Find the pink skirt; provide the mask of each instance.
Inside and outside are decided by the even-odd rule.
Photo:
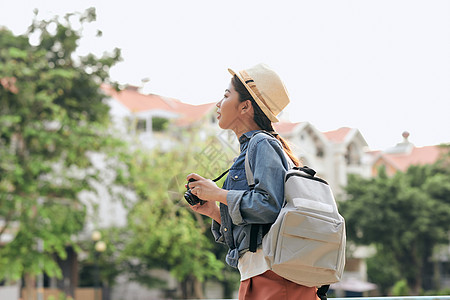
[[[241,282],[239,290],[239,300],[320,300],[316,294],[318,288],[314,287],[306,287],[285,279],[276,274],[272,271],[266,271],[265,273],[248,279]]]

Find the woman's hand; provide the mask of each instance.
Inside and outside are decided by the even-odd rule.
[[[194,173],[192,173],[187,176],[187,180],[192,179],[196,180],[188,183],[191,190],[191,193],[198,197],[198,198],[207,202],[202,205],[198,204],[190,207],[195,211],[202,214],[210,217],[214,219],[220,223],[220,213],[215,201],[218,201],[222,203],[226,204],[226,195],[229,192],[220,188],[210,179],[206,179],[199,175]],[[219,216],[219,220],[216,220],[217,216]]]
[[[215,201],[207,201],[202,205],[199,203],[190,207],[192,210],[198,213],[202,214],[211,218],[215,220],[220,224],[221,223],[220,212],[219,207],[217,206]]]
[[[220,201],[220,194],[227,191],[220,189],[211,179],[206,179],[199,175],[194,173],[192,173],[187,176],[187,180],[193,179],[196,180],[188,183],[192,193],[200,199],[206,201]]]

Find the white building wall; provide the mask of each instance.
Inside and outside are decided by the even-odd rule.
[[[106,154],[93,152],[88,154],[94,168],[87,171],[92,174],[98,173],[97,180],[91,179],[89,183],[93,189],[92,191],[81,191],[78,196],[80,200],[87,208],[87,222],[84,230],[86,235],[90,237],[90,233],[101,228],[105,228],[114,226],[121,227],[126,225],[127,221],[128,207],[131,207],[136,200],[136,196],[134,191],[127,189],[123,187],[114,185],[116,174],[115,169],[121,165],[113,158],[108,158]]]
[[[114,99],[110,98],[106,100],[106,102],[110,108],[110,114],[112,123],[115,129],[119,132],[125,134],[127,133],[128,125],[126,121],[127,118],[131,117],[131,113],[128,108],[127,108],[118,101]]]

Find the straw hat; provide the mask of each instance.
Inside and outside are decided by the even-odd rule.
[[[237,72],[237,73],[230,69],[227,70],[234,76],[235,74],[240,80],[249,92],[258,105],[267,117],[273,122],[279,122],[276,116],[289,104],[290,100],[286,88],[278,75],[270,68],[264,64],[259,64],[254,67]]]

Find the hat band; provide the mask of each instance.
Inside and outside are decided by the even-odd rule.
[[[273,112],[267,104],[265,100],[262,96],[262,95],[256,86],[255,82],[254,81],[250,75],[244,70],[240,71],[240,73],[243,78],[244,81],[251,89],[268,110],[273,114]]]

